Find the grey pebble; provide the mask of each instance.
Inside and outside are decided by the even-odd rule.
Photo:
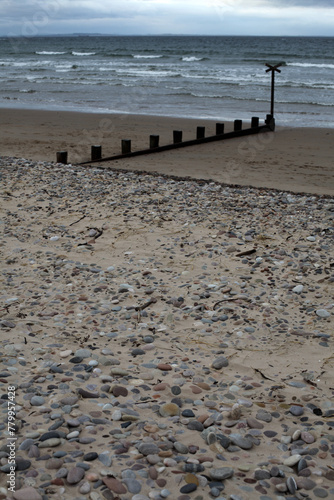
[[[229,478],[233,476],[234,474],[234,469],[233,469],[229,467],[224,467],[220,468],[211,468],[209,472],[211,479],[218,481],[221,481]]]
[[[251,440],[244,437],[241,434],[237,433],[231,433],[229,437],[232,443],[233,444],[240,447],[241,448],[247,450],[251,449],[253,447],[253,443]]]
[[[145,456],[150,455],[158,454],[160,450],[156,444],[152,443],[141,443],[138,448],[139,453],[140,453]]]
[[[292,405],[289,410],[292,415],[297,416],[302,416],[304,413],[304,409],[301,407],[296,405]]]
[[[30,401],[30,404],[33,406],[40,406],[44,405],[45,401],[44,397],[40,396],[33,396]]]
[[[76,484],[81,481],[85,474],[84,468],[75,466],[70,469],[67,475],[67,482],[70,484]]]
[[[212,368],[217,369],[215,370],[219,370],[222,368],[227,367],[229,363],[227,358],[226,358],[223,356],[219,356],[219,357],[215,359],[212,363]]]

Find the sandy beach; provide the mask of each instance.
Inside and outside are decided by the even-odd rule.
[[[75,164],[89,159],[91,144],[102,144],[104,156],[119,153],[121,138],[132,138],[133,150],[147,146],[149,134],[159,134],[161,144],[172,142],[171,130],[183,130],[185,139],[194,137],[197,124],[205,126],[208,135],[215,130],[212,122],[155,117],[95,115],[36,111],[1,110],[1,203],[0,380],[1,398],[0,499],[31,500],[59,499],[70,500],[269,500],[334,498],[333,273],[333,130],[309,129],[280,129],[259,137],[238,139],[85,167]],[[67,149],[71,165],[54,164],[56,151]]]
[[[334,155],[334,129],[304,128],[281,128],[278,119],[275,132],[203,145],[136,158],[120,160],[109,164],[103,162],[103,167],[109,166],[133,170],[140,170],[180,176],[208,179],[223,183],[268,188],[298,192],[334,195],[333,159]],[[183,130],[183,140],[195,139],[197,126],[204,126],[207,137],[215,134],[215,122],[202,120],[133,115],[108,115],[70,112],[21,110],[3,108],[0,112],[0,126],[1,130],[0,151],[2,156],[13,156],[45,161],[56,161],[56,151],[68,151],[68,162],[76,163],[90,160],[91,145],[101,145],[104,158],[121,153],[121,139],[131,139],[133,151],[148,148],[150,134],[160,135],[160,145],[171,144],[174,130]],[[225,123],[225,131],[232,130],[233,124]],[[244,127],[250,126],[245,122]]]

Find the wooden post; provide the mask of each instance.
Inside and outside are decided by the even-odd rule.
[[[67,151],[61,151],[56,153],[57,161],[57,163],[67,164],[67,161],[68,155]]]
[[[150,149],[152,149],[158,147],[159,147],[159,135],[150,135],[150,147],[149,145]]]
[[[216,123],[216,135],[220,135],[224,134],[224,123]]]
[[[122,149],[122,154],[132,153],[131,152],[131,140],[127,139],[121,141]]]
[[[182,141],[182,131],[176,130],[174,130],[173,133],[173,141],[174,145],[176,143],[181,143]]]
[[[278,69],[283,63],[276,64],[275,66],[271,65],[266,63],[266,66],[269,68],[266,70],[267,74],[270,70],[272,74],[271,81],[271,109],[270,114],[271,112],[272,117],[274,117],[274,94],[275,76],[275,72],[281,73],[281,70]]]
[[[269,114],[265,116],[267,117],[266,118],[265,122],[268,126],[273,132],[275,129],[275,121],[274,117],[270,114]]]
[[[91,148],[91,160],[97,160],[102,158],[102,146],[98,145],[92,145]]]
[[[251,128],[255,128],[259,127],[259,117],[252,117],[251,122]]]
[[[234,131],[241,131],[242,129],[242,120],[235,120],[234,123]]]
[[[198,126],[197,128],[196,135],[196,139],[200,139],[205,137],[205,127],[201,126]]]

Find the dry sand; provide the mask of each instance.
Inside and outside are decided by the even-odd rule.
[[[301,192],[334,195],[334,130],[313,128],[282,128],[278,126],[275,132],[208,144],[131,159],[123,159],[108,165],[134,170],[144,170],[176,175],[215,180],[223,183],[280,189]],[[90,160],[90,145],[102,145],[103,157],[120,153],[121,139],[131,139],[133,151],[148,148],[150,134],[160,135],[160,145],[172,143],[172,130],[183,130],[183,140],[195,139],[197,126],[206,126],[206,136],[215,135],[215,122],[200,120],[147,116],[89,114],[85,113],[0,109],[0,126],[1,130],[0,151],[2,156],[14,156],[37,160],[56,161],[56,151],[68,150],[68,162],[75,163]],[[232,130],[232,124],[226,123],[226,130]]]
[[[76,148],[83,121],[107,155],[114,152],[130,122],[139,147],[144,144],[142,132],[159,133],[167,142],[171,128],[180,128],[180,120],[132,117],[120,118],[108,137],[96,136],[102,116],[36,112],[34,126],[28,127],[34,113],[22,112],[23,125],[14,122],[15,112],[7,111],[4,155],[27,156],[30,160],[0,159],[2,232],[1,236],[0,349],[0,380],[1,398],[0,499],[30,500],[55,499],[74,500],[208,500],[266,500],[334,498],[333,282],[334,199],[330,197],[329,167],[332,131],[303,131],[310,136],[308,161],[322,166],[322,175],[302,164],[305,153],[296,130],[280,130],[272,134],[265,153],[258,150],[252,164],[246,155],[233,153],[233,143],[244,152],[242,139],[119,161],[119,167],[186,176],[193,175],[227,181],[220,172],[222,150],[238,170],[239,155],[243,165],[235,183],[269,185],[320,194],[304,195],[266,189],[228,187],[221,184],[128,172],[119,172],[97,167],[65,166],[38,160],[53,159],[56,150]],[[294,176],[290,184],[278,175],[272,163],[260,175],[254,164],[276,154],[286,175]],[[16,458],[15,491],[8,491],[11,454]],[[186,135],[192,137],[195,122],[187,120],[181,122]],[[291,149],[279,145],[285,136],[290,139]],[[133,125],[135,120],[142,124],[141,133]],[[15,406],[15,417],[7,412]]]

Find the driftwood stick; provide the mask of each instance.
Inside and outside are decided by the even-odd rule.
[[[70,225],[69,223],[69,227],[72,226],[77,223],[84,219],[86,216],[87,215],[83,215],[81,218],[76,221],[71,223]]]
[[[142,305],[134,307],[136,311],[141,311],[143,310],[152,304],[157,302],[157,300],[156,298],[152,298],[147,302]]]

